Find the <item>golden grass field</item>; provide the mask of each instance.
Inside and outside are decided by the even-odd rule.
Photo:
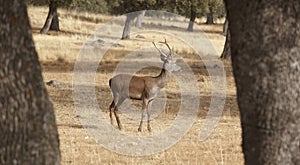
[[[69,85],[69,87],[62,88],[47,86],[48,91],[54,105],[56,120],[58,126],[62,164],[148,164],[239,164],[244,163],[241,147],[241,130],[239,114],[236,99],[236,91],[230,61],[223,61],[224,68],[226,72],[226,101],[223,113],[218,124],[214,129],[212,134],[203,142],[199,141],[198,135],[201,130],[207,114],[211,100],[211,81],[205,67],[198,67],[204,65],[203,60],[196,55],[182,42],[167,35],[165,36],[175,52],[191,67],[197,81],[200,95],[200,102],[199,111],[193,125],[186,135],[177,143],[169,148],[159,153],[149,156],[142,156],[142,157],[122,155],[109,150],[96,143],[94,139],[86,131],[79,120],[81,116],[75,112],[72,91],[73,71],[76,59],[80,51],[91,35],[100,27],[113,18],[112,16],[101,15],[85,13],[81,13],[59,9],[60,26],[61,32],[50,32],[45,35],[39,34],[40,27],[42,27],[48,12],[48,8],[44,7],[35,7],[29,6],[28,11],[32,28],[35,44],[43,70],[44,81],[56,80]],[[146,37],[143,39],[133,37],[129,40],[122,40],[118,42],[122,46],[113,48],[105,54],[101,61],[96,75],[95,84],[98,103],[109,123],[109,115],[108,108],[112,98],[108,84],[108,80],[111,78],[116,67],[128,53],[147,45],[153,41],[159,41],[163,39],[158,33],[148,31],[141,34]],[[139,122],[128,118],[121,113],[120,118],[124,128],[121,132],[133,136],[148,136],[164,130],[175,119],[180,103],[180,95],[178,85],[173,78],[163,91],[167,94],[167,103],[166,108],[152,123],[153,133],[148,133],[144,124],[144,129],[142,133],[137,132]],[[225,37],[221,35],[222,28],[222,24],[210,25],[198,24],[215,46],[218,54],[211,54],[212,57],[219,56],[223,48]],[[178,19],[175,23],[166,19],[165,23],[156,21],[148,24],[154,27],[158,26],[161,31],[171,32],[172,30],[185,35],[185,29],[187,24]],[[136,73],[142,75],[156,75],[160,72],[158,68],[146,68]],[[134,105],[141,107],[141,101],[133,101]],[[192,33],[196,38],[202,32],[196,31]],[[172,23],[172,29],[164,26]],[[145,17],[145,24],[149,20]],[[154,56],[153,59],[158,58],[158,56]],[[113,26],[123,26],[117,24]],[[149,30],[146,26],[145,30]]]

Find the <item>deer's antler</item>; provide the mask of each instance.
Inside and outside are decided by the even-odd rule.
[[[154,42],[152,42],[156,48],[161,54],[162,55],[166,56],[167,57],[171,57],[172,55],[172,50],[168,43],[167,44],[166,37],[164,42],[160,41],[159,43],[164,44],[168,47],[169,51],[169,54],[167,55],[160,49],[158,48]]]
[[[172,50],[168,43],[167,42],[166,37],[164,42],[158,42],[164,44],[168,47],[168,48],[170,52],[168,56],[172,56]]]
[[[152,42],[157,50],[162,54],[160,55],[163,55],[167,57],[169,55],[166,55],[163,51],[158,48],[154,42]]]

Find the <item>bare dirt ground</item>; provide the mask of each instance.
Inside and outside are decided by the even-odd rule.
[[[47,15],[48,9],[41,7],[29,7],[29,13],[35,44],[43,70],[44,81],[56,80],[68,86],[60,87],[47,86],[48,91],[54,105],[56,118],[60,139],[60,145],[62,160],[62,164],[231,164],[243,164],[243,158],[241,150],[241,129],[238,109],[236,101],[235,85],[230,62],[223,61],[224,68],[226,73],[226,100],[223,113],[218,124],[214,129],[212,134],[205,141],[199,141],[198,136],[202,129],[211,101],[211,80],[204,64],[204,61],[183,43],[175,38],[168,35],[161,36],[160,34],[147,31],[151,28],[155,28],[168,33],[174,32],[186,35],[185,29],[187,25],[185,20],[166,20],[163,22],[156,21],[150,23],[146,17],[143,29],[148,32],[139,33],[146,38],[137,38],[133,36],[131,40],[126,40],[118,41],[118,45],[106,52],[99,64],[96,75],[95,82],[95,86],[98,104],[109,123],[109,115],[108,108],[112,99],[108,84],[108,80],[113,76],[115,70],[119,63],[123,62],[123,58],[129,53],[151,44],[152,41],[160,41],[165,37],[172,46],[181,59],[191,67],[197,81],[200,95],[200,104],[197,116],[190,130],[180,139],[178,143],[163,151],[149,156],[126,156],[107,149],[97,143],[92,136],[88,134],[80,121],[81,116],[75,111],[75,104],[73,98],[72,87],[74,66],[80,51],[89,40],[90,35],[95,33],[94,32],[114,17],[109,16],[83,13],[78,13],[73,11],[59,10],[61,31],[59,32],[51,32],[45,36],[38,33],[42,26]],[[179,110],[181,95],[174,77],[163,91],[166,94],[167,100],[165,108],[152,122],[152,128],[153,132],[148,133],[144,126],[143,133],[138,133],[137,130],[139,121],[130,119],[124,114],[120,113],[120,118],[124,128],[122,132],[128,135],[146,137],[164,130],[165,128],[169,126],[176,117]],[[223,48],[225,37],[221,35],[222,28],[222,24],[210,25],[199,24],[198,26],[204,31],[197,31],[188,34],[196,37],[204,32],[216,48],[218,54],[210,54],[214,58],[219,55]],[[161,69],[153,67],[146,67],[135,74],[156,76]],[[141,102],[138,101],[132,101],[140,110]],[[133,66],[138,61],[129,61],[127,66]],[[148,57],[150,61],[159,59],[158,56]],[[122,29],[122,23],[113,25]],[[101,36],[104,38],[108,36]]]

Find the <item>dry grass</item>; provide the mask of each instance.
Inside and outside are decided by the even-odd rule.
[[[235,86],[230,63],[224,61],[227,81],[227,94],[226,101],[223,113],[219,123],[215,128],[212,134],[203,142],[199,141],[198,136],[208,111],[211,99],[211,85],[210,78],[205,68],[198,67],[204,65],[202,60],[187,46],[181,41],[173,38],[169,36],[165,36],[175,49],[182,59],[191,66],[198,82],[201,102],[198,115],[192,127],[188,132],[177,144],[166,150],[160,153],[149,156],[138,157],[121,155],[106,149],[96,143],[91,136],[87,134],[79,120],[80,116],[77,115],[74,109],[74,102],[72,96],[72,88],[63,88],[47,87],[54,105],[60,138],[60,145],[62,157],[62,164],[243,164],[243,159],[241,149],[241,131],[239,115],[236,100]],[[47,14],[47,8],[37,7],[29,7],[29,14],[33,30],[33,34],[36,47],[43,69],[44,81],[55,80],[72,85],[73,73],[73,67],[80,50],[88,39],[89,35],[111,18],[110,16],[82,13],[77,13],[70,11],[59,10],[60,16],[60,20],[61,32],[51,32],[45,36],[38,33],[43,24]],[[107,110],[111,100],[111,94],[107,83],[113,74],[114,69],[126,54],[147,45],[154,40],[161,40],[161,35],[154,32],[145,32],[141,34],[147,39],[136,39],[121,41],[118,43],[124,46],[111,49],[103,58],[97,71],[96,82],[97,95],[100,107],[103,111],[108,119],[108,114]],[[173,78],[164,90],[168,96],[167,108],[152,122],[153,134],[160,130],[164,130],[166,126],[170,125],[176,116],[180,102],[180,94],[178,89],[178,85]],[[209,26],[200,24],[201,29],[205,32],[215,46],[218,52],[222,52],[225,37],[221,35],[222,25]],[[187,24],[179,21],[173,22],[168,21],[162,22],[154,22],[150,23],[147,18],[144,24],[162,29],[167,32],[174,31],[185,34],[184,29]],[[121,114],[121,120],[124,126],[124,133],[135,136],[147,136],[150,134],[146,131],[139,134],[137,132],[138,121],[128,119],[125,115]],[[146,75],[154,75],[160,71],[156,68],[146,68],[138,72],[139,74]],[[202,32],[196,31],[191,34],[195,37]],[[141,102],[135,102],[136,106]],[[164,27],[173,24],[168,28]]]

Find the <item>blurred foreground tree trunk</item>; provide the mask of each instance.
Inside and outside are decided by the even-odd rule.
[[[53,107],[46,90],[41,73],[41,68],[32,38],[25,1],[18,1],[0,0],[0,18],[1,22],[0,27],[0,59],[1,63],[0,68],[0,120],[0,164],[49,164],[53,165],[60,164],[60,159],[59,142]]]
[[[58,4],[57,0],[50,0],[48,16],[47,17],[45,23],[40,32],[40,33],[44,34],[48,32],[50,30],[58,31],[60,30],[59,26],[59,22],[57,10]]]
[[[300,164],[300,68],[300,1],[286,0],[271,1],[267,0],[226,0],[227,15],[229,19],[229,26],[231,37],[232,64],[237,88],[238,103],[241,114],[242,136],[242,146],[245,160],[245,164],[257,165],[258,164]]]

